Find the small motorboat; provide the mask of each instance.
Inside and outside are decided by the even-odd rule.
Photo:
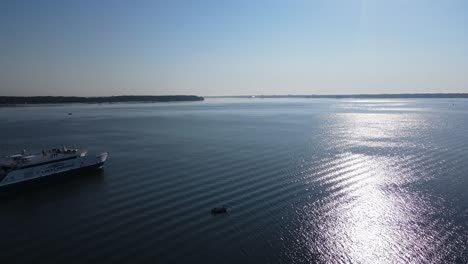
[[[211,213],[214,214],[220,214],[225,213],[227,212],[227,208],[224,206],[220,207],[215,207],[211,209]]]

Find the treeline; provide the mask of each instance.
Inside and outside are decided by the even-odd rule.
[[[16,96],[0,96],[0,104],[16,105],[19,104],[54,104],[77,103],[107,103],[130,102],[169,102],[192,101],[202,101],[205,99],[202,97],[190,95],[170,95],[168,96],[121,96],[99,97],[73,97],[51,96],[18,97]]]

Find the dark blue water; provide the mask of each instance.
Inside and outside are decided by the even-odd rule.
[[[0,195],[0,263],[81,263],[333,263],[468,263],[468,100],[317,100],[259,99],[239,100],[209,99],[204,102],[188,103],[36,106],[0,109],[0,154],[5,155],[26,148],[36,150],[52,146],[71,145],[87,148],[89,152],[109,151],[110,155],[105,170],[53,181]],[[210,207],[224,205],[230,208],[228,215],[210,215]]]

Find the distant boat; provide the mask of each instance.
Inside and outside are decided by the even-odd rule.
[[[87,155],[87,151],[71,148],[63,147],[61,148],[55,148],[48,150],[43,150],[41,154],[26,154],[25,150],[20,154],[11,155],[0,159],[0,187],[24,182],[49,176],[71,172],[86,169],[102,169],[108,156],[107,152],[92,156]]]
[[[220,207],[215,207],[211,209],[211,213],[214,214],[220,214],[225,213],[227,212],[227,208],[224,206]]]

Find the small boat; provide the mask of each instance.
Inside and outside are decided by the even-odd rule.
[[[227,208],[224,206],[220,207],[215,207],[211,209],[211,213],[214,214],[220,214],[225,213],[227,212]]]

